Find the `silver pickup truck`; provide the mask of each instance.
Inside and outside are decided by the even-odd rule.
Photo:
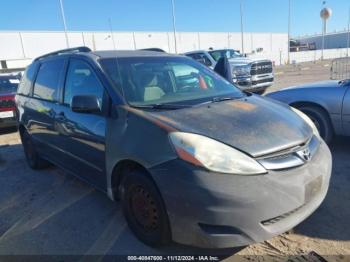
[[[222,49],[218,50],[211,50],[207,51],[203,50],[193,51],[185,53],[185,55],[194,59],[200,62],[213,69],[220,57],[226,56],[229,60],[230,64],[232,67],[233,82],[239,87],[243,90],[258,93],[264,93],[267,88],[273,84],[274,79],[273,68],[271,60],[265,59],[256,59],[244,57],[238,52],[232,49]]]

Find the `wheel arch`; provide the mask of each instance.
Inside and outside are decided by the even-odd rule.
[[[311,107],[315,107],[323,111],[327,116],[333,125],[332,120],[328,111],[325,106],[322,105],[318,103],[307,101],[299,101],[297,102],[293,102],[289,104],[289,105],[298,109],[299,108],[308,106]]]
[[[136,170],[140,170],[144,172],[148,177],[154,181],[151,175],[147,169],[141,164],[138,162],[134,160],[128,159],[123,159],[116,163],[111,174],[110,181],[111,191],[113,200],[118,200],[119,198],[119,186],[124,175],[129,172]]]
[[[313,107],[317,108],[323,112],[327,117],[334,133],[335,131],[335,124],[333,121],[333,120],[330,115],[328,110],[322,105],[314,102],[306,101],[302,101],[298,102],[294,102],[289,105],[298,109],[302,107]]]

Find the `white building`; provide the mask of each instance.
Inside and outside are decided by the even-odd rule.
[[[64,32],[50,31],[24,31],[20,32],[8,31],[0,31],[0,68],[19,68],[24,67],[30,63],[32,59],[43,54],[56,50],[67,48],[67,46]],[[87,46],[94,50],[102,50],[119,49],[138,49],[152,47],[156,47],[161,48],[170,53],[175,53],[174,37],[173,32],[114,32],[112,37],[111,32],[68,32],[69,47],[80,46]],[[177,49],[178,53],[200,49],[217,48],[232,48],[237,50],[241,50],[241,33],[237,32],[177,32],[176,36],[177,40]],[[247,53],[254,53],[257,49],[262,48],[262,52],[254,54],[254,56],[261,56],[272,59],[276,64],[286,63],[288,54],[288,37],[286,33],[244,33],[244,51]]]

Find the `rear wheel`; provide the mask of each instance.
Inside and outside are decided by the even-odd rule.
[[[324,140],[328,144],[332,141],[334,134],[333,128],[330,120],[328,115],[323,109],[313,106],[303,106],[298,108],[307,115],[313,122],[319,131],[320,135]]]
[[[24,149],[25,156],[28,164],[32,169],[42,169],[47,167],[51,164],[50,163],[42,158],[40,156],[36,150],[31,137],[27,131],[23,131],[21,135],[22,144]]]
[[[136,236],[139,239],[146,244],[152,246],[158,246],[167,244],[170,240],[170,229],[167,214],[163,200],[154,183],[145,172],[136,170],[124,176],[121,183],[120,192],[124,214],[130,228]]]

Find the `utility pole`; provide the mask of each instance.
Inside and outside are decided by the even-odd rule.
[[[325,19],[323,19],[322,22],[322,47],[321,56],[321,60],[325,59],[324,58],[324,54],[325,40],[326,22]]]
[[[171,0],[172,4],[172,10],[173,26],[174,41],[175,47],[175,51],[176,55],[178,53],[177,48],[176,30],[176,26],[175,11],[175,5],[174,0]]]
[[[240,12],[241,28],[241,45],[242,55],[244,55],[244,40],[243,25],[243,15],[242,0],[240,2]]]
[[[291,25],[291,0],[288,0],[288,58],[287,63],[290,64],[290,41]]]
[[[348,31],[347,46],[347,56],[349,56],[350,41],[350,8],[349,6],[349,10],[348,25]]]
[[[66,19],[65,16],[63,4],[63,0],[59,0],[60,4],[60,7],[62,19],[64,28],[65,35],[66,45],[68,49],[69,47],[69,43],[67,31]]]
[[[113,32],[112,23],[111,18],[108,19],[109,24],[110,32],[113,45],[113,49],[116,50],[116,45]]]
[[[134,50],[138,49],[137,48],[136,45],[137,47],[136,42],[135,32],[134,31],[132,32],[133,36]]]

